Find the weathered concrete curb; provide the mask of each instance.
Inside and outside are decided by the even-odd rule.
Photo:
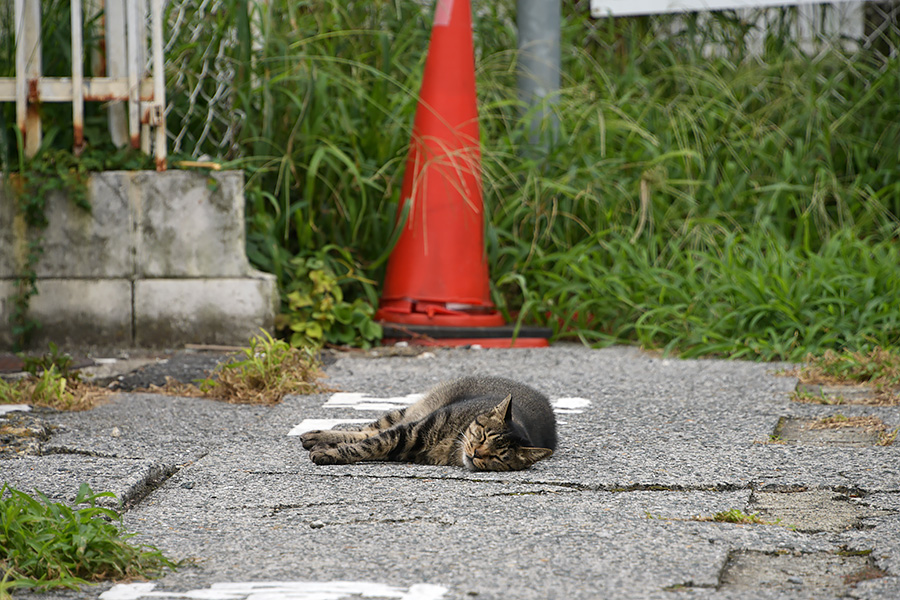
[[[44,249],[36,265],[37,293],[30,305],[30,315],[44,325],[33,338],[34,346],[44,348],[49,340],[62,344],[109,346],[175,347],[187,342],[229,344],[242,344],[261,328],[271,330],[277,308],[276,278],[251,268],[245,252],[243,174],[239,170],[207,174],[187,171],[149,172],[112,171],[93,175],[88,185],[92,210],[90,214],[73,205],[61,191],[47,198],[49,224],[39,245]],[[8,325],[17,278],[23,275],[28,242],[35,240],[34,233],[25,231],[24,221],[17,212],[15,199],[7,185],[0,187],[0,347],[11,346],[12,336]]]

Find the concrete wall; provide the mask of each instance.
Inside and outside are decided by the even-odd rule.
[[[37,265],[37,296],[31,299],[31,315],[42,324],[31,344],[45,350],[48,341],[79,346],[173,348],[189,343],[243,344],[261,328],[272,330],[278,299],[275,277],[252,269],[245,254],[243,176],[241,172],[202,173],[189,171],[139,172],[113,171],[94,175],[88,185],[92,215],[74,206],[60,191],[48,197],[49,226],[44,232],[43,253]],[[17,276],[22,272],[27,241],[21,217],[16,214],[16,203],[8,186],[0,186],[0,350],[13,344],[9,322]]]

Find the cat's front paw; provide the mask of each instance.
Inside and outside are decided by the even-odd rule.
[[[347,464],[350,462],[344,457],[333,447],[322,445],[318,445],[310,449],[309,456],[312,461],[313,462],[318,465],[324,465]]]
[[[303,448],[307,450],[310,450],[317,445],[322,444],[327,433],[326,431],[318,430],[313,430],[301,434],[300,438]]]

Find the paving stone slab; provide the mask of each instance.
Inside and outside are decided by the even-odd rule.
[[[117,508],[122,504],[128,504],[138,501],[177,469],[174,464],[152,460],[136,459],[121,459],[73,454],[42,455],[0,459],[0,482],[30,494],[40,491],[54,501],[69,503],[73,502],[82,483],[87,483],[95,493],[112,491],[117,500],[102,498],[100,504]]]
[[[793,443],[832,446],[874,446],[880,441],[877,433],[863,427],[825,428],[815,428],[816,421],[811,419],[781,418],[773,431],[774,437],[787,443]]]
[[[750,551],[740,551],[732,554],[723,572],[720,585],[722,590],[736,589],[757,590],[761,588],[775,588],[793,593],[836,594],[849,589],[858,577],[866,577],[869,570],[869,578],[879,578],[885,576],[872,565],[869,557],[854,555],[843,555],[832,553],[765,553]]]
[[[751,510],[758,511],[763,519],[777,522],[802,532],[811,533],[826,531],[843,531],[848,529],[865,527],[865,519],[883,515],[896,514],[897,511],[886,510],[874,508],[859,498],[830,490],[812,490],[796,492],[755,492],[752,497]]]

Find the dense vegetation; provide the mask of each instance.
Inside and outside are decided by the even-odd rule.
[[[559,131],[537,146],[529,142],[529,118],[516,98],[515,1],[473,2],[482,143],[487,242],[495,299],[511,318],[555,326],[558,339],[579,339],[589,343],[634,342],[690,355],[717,355],[766,359],[796,359],[825,349],[895,347],[900,341],[900,253],[897,242],[900,207],[900,59],[876,51],[899,40],[888,37],[863,50],[831,42],[803,50],[790,33],[796,12],[779,10],[753,53],[747,47],[755,27],[734,14],[590,20],[586,3],[563,3],[563,85],[553,104]],[[274,0],[256,4],[235,0],[204,4],[169,2],[169,127],[177,150],[221,159],[246,171],[248,255],[257,266],[278,275],[284,293],[313,290],[295,257],[313,259],[340,282],[346,301],[377,303],[379,281],[393,241],[395,211],[430,28],[431,7],[415,0],[362,2]],[[3,164],[8,169],[15,147],[7,104]],[[101,114],[87,134],[95,146],[102,143]],[[66,128],[59,127],[52,143],[66,145]],[[0,67],[10,57],[8,44],[0,50]]]

